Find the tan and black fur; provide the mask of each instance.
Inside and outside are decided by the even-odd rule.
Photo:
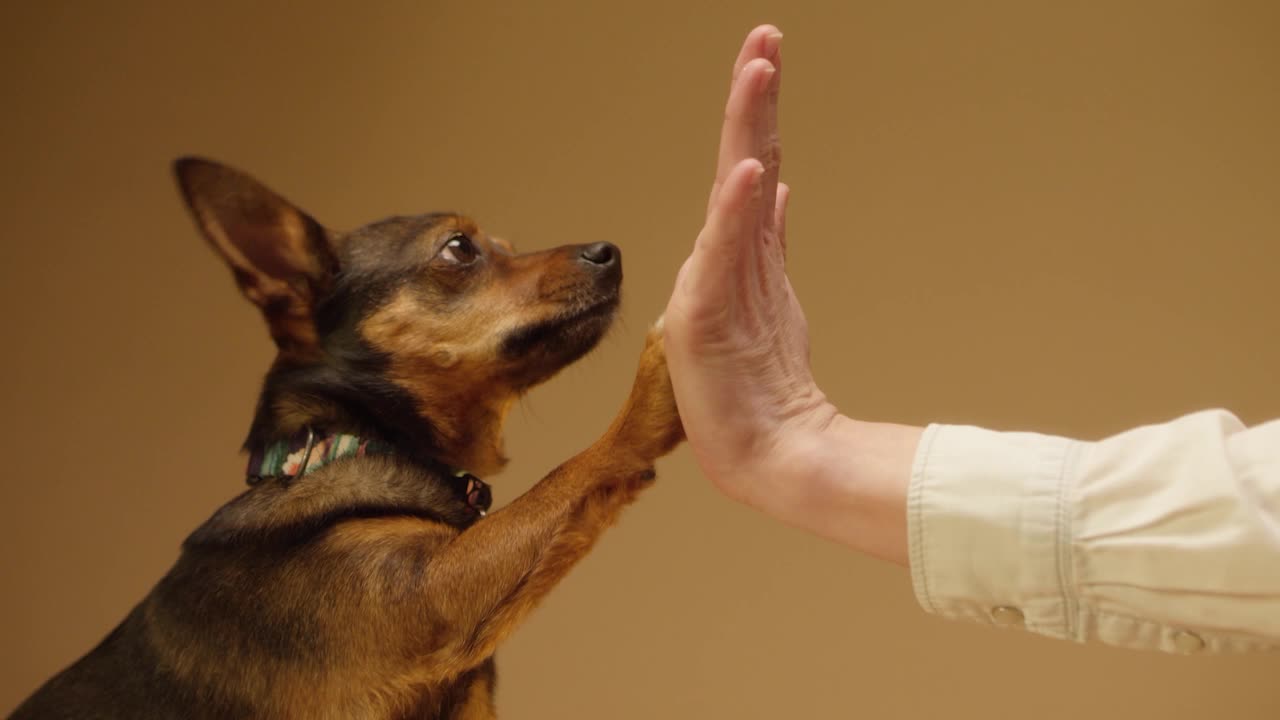
[[[512,400],[589,351],[608,328],[618,305],[622,262],[618,249],[602,243],[522,254],[482,232],[471,220],[451,213],[392,218],[346,233],[332,232],[248,176],[213,162],[188,157],[174,165],[179,184],[202,232],[230,266],[242,292],[262,310],[279,351],[266,379],[246,445],[252,449],[312,427],[376,438],[395,447],[394,454],[339,460],[293,480],[267,479],[222,507],[187,539],[176,565],[99,646],[41,687],[12,718],[493,718],[494,651],[653,478],[653,463],[684,438],[665,368],[660,329],[650,331],[630,397],[602,437],[507,506],[481,519],[450,488],[445,475],[454,468],[485,476],[503,468],[502,424]]]

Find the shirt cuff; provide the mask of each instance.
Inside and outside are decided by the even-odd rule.
[[[1042,434],[997,432],[975,427],[933,424],[924,431],[913,467],[907,505],[911,573],[915,595],[926,612],[1000,626],[1015,626],[1052,637],[1084,640],[1072,621],[1074,615],[1070,556],[1070,519],[1067,494],[1079,456],[1086,443]]]

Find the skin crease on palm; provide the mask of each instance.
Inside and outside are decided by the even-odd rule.
[[[807,319],[785,272],[787,185],[779,183],[781,144],[778,125],[782,33],[766,24],[749,33],[735,62],[705,224],[678,276],[664,318],[666,350],[676,398],[689,441],[701,470],[721,492],[787,523],[884,559],[906,565],[906,490],[921,428],[855,421],[841,414],[817,386],[810,369]]]

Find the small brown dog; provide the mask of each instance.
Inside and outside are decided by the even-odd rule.
[[[519,255],[507,243],[488,237],[464,216],[441,214],[390,218],[347,233],[333,233],[256,181],[220,164],[189,158],[176,162],[177,181],[202,231],[230,266],[243,293],[263,311],[279,353],[266,378],[248,438],[250,489],[223,507],[189,537],[175,566],[100,646],[43,685],[12,718],[492,718],[495,650],[654,476],[653,463],[681,442],[683,434],[667,375],[659,327],[649,333],[631,395],[605,435],[513,502],[486,518],[488,488],[471,473],[490,474],[503,467],[502,424],[512,400],[591,350],[610,325],[619,303],[621,256],[605,242]]]

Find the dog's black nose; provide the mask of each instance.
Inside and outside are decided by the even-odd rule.
[[[607,267],[619,264],[621,252],[615,245],[605,242],[600,242],[586,246],[582,251],[580,257],[587,262],[592,264]]]

